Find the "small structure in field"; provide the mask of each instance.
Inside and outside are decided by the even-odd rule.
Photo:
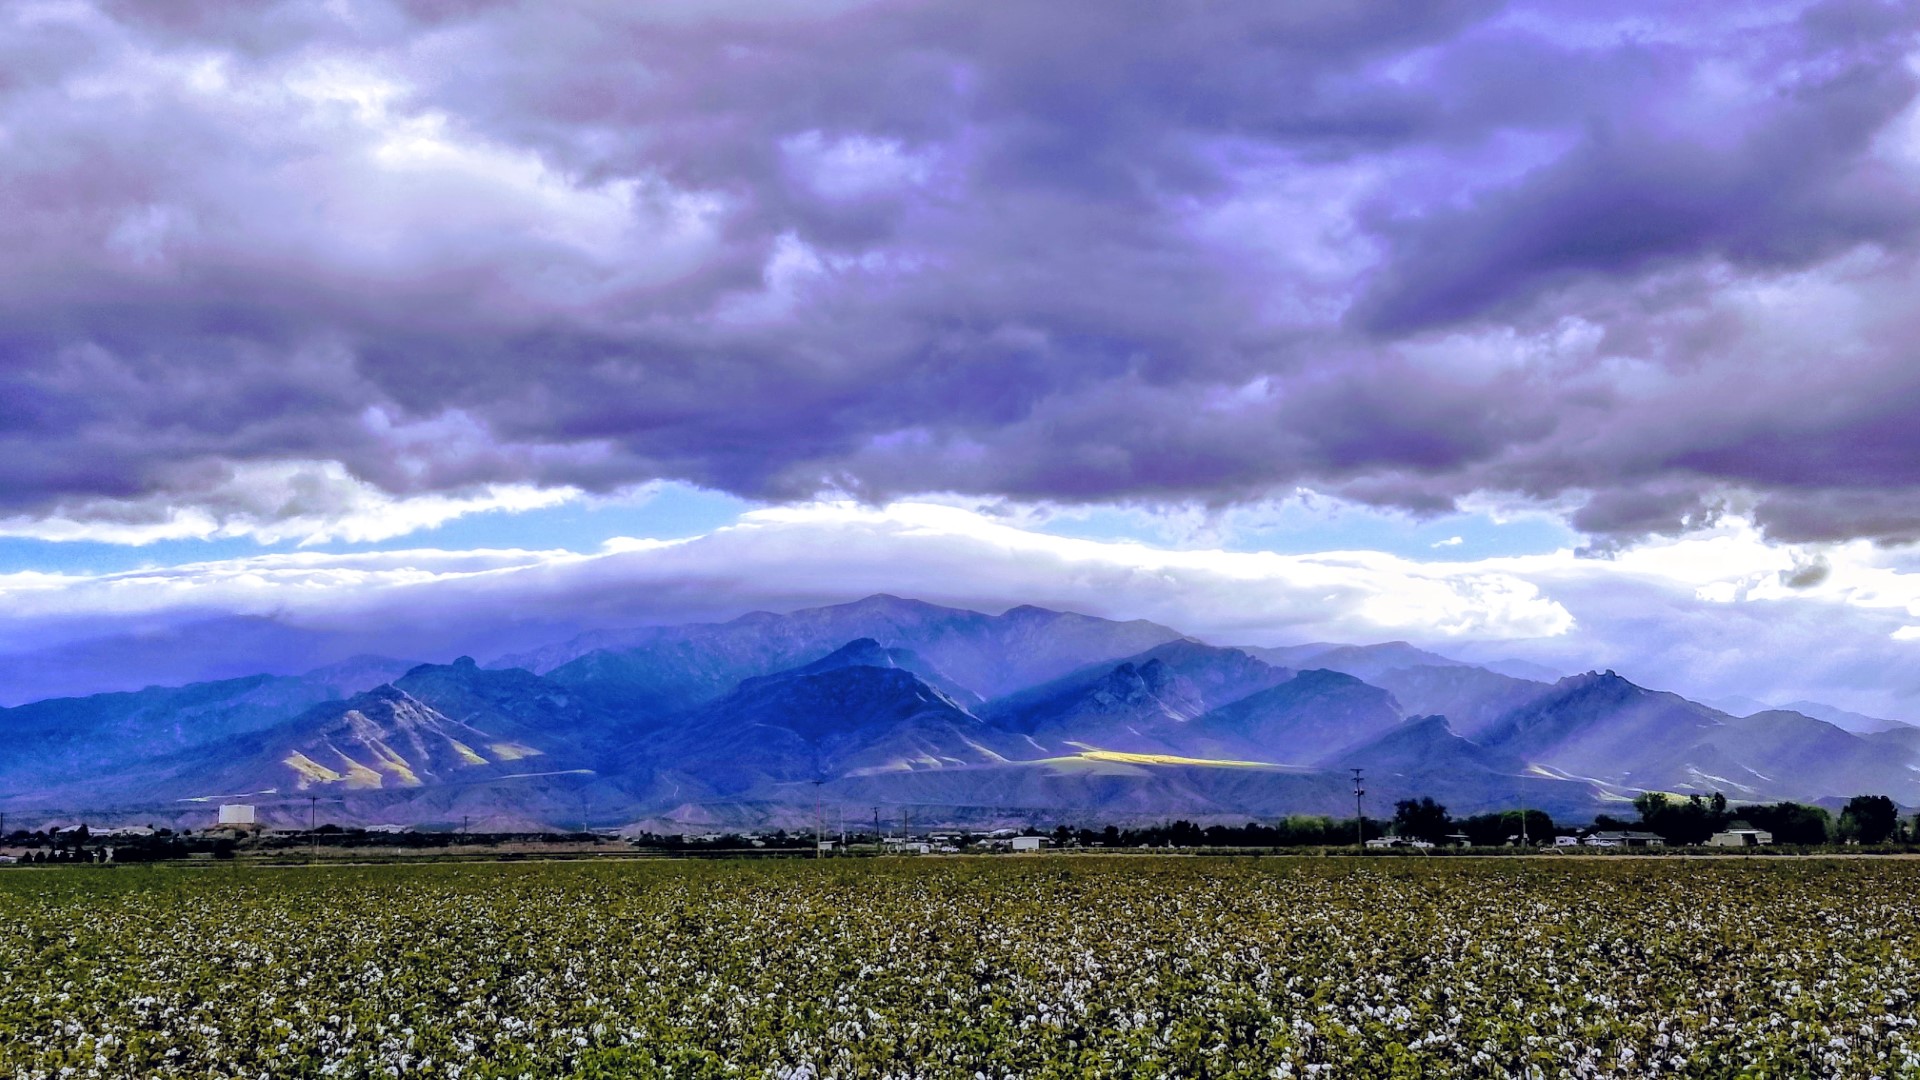
[[[1752,847],[1773,844],[1773,836],[1769,831],[1753,828],[1727,830],[1715,834],[1707,840],[1706,846],[1723,847]]]
[[[1030,852],[1039,851],[1044,843],[1044,838],[1037,836],[1016,836],[1011,838],[1011,850],[1015,852]]]

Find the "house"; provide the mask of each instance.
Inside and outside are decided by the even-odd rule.
[[[1584,841],[1585,846],[1600,848],[1648,848],[1665,846],[1665,839],[1656,833],[1629,830],[1596,832],[1588,836]]]
[[[1727,830],[1715,834],[1706,841],[1706,846],[1723,847],[1750,847],[1773,844],[1773,835],[1768,831],[1752,828]]]

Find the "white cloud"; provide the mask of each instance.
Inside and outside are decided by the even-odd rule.
[[[838,503],[750,511],[738,523],[684,542],[615,538],[597,552],[411,550],[356,554],[295,552],[98,575],[25,574],[0,577],[0,594],[21,632],[35,619],[107,618],[175,609],[259,615],[325,625],[422,620],[457,626],[464,617],[532,616],[587,625],[629,623],[831,602],[882,591],[989,609],[1035,603],[1127,618],[1151,618],[1215,640],[1265,645],[1324,637],[1512,638],[1564,634],[1573,627],[1568,611],[1517,576],[1470,566],[1436,566],[1363,551],[1310,556],[1155,548],[1135,543],[1077,540],[1029,532],[956,507],[904,503],[877,510]]]
[[[436,526],[465,515],[494,511],[518,512],[554,506],[581,497],[577,489],[501,484],[482,485],[467,493],[394,496],[357,478],[336,462],[283,461],[237,464],[166,493],[126,499],[98,498],[66,501],[46,515],[0,518],[0,536],[141,545],[167,540],[248,537],[264,543],[368,542],[384,540]]]

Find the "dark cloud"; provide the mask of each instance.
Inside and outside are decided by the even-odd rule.
[[[1476,491],[1588,499],[1577,523],[1602,535],[1670,531],[1742,491],[1769,528],[1798,537],[1920,536],[1915,443],[1900,421],[1920,387],[1908,306],[1920,167],[1913,4],[1611,5],[1602,11],[1494,3],[1070,5],[671,3],[628,7],[365,2],[338,5],[190,3],[14,9],[0,36],[0,517],[174,492],[186,503],[239,462],[332,460],[392,493],[450,492],[503,481],[608,489],[664,476],[775,500],[843,490],[874,499],[937,490],[1044,499],[1233,502],[1309,486],[1425,513]]]

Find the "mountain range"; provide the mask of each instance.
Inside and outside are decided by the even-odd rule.
[[[1869,791],[1920,804],[1920,729],[1808,702],[1735,714],[1598,671],[1556,679],[1521,664],[1470,665],[1402,643],[1217,647],[1148,621],[1121,622],[1024,605],[996,615],[877,595],[852,603],[706,624],[599,631],[488,661],[429,665],[369,656],[297,676],[257,675],[184,686],[41,701],[0,710],[0,810],[11,821],[209,824],[217,802],[253,802],[266,820],[500,829],[606,827],[688,830],[809,826],[822,816],[864,822],[872,814],[967,825],[1189,819],[1230,822],[1295,813],[1352,814],[1352,769],[1363,771],[1370,814],[1385,814],[1395,799],[1432,794],[1457,814],[1527,804],[1573,820],[1622,807],[1641,791],[1726,794],[1732,801],[1837,799]]]

